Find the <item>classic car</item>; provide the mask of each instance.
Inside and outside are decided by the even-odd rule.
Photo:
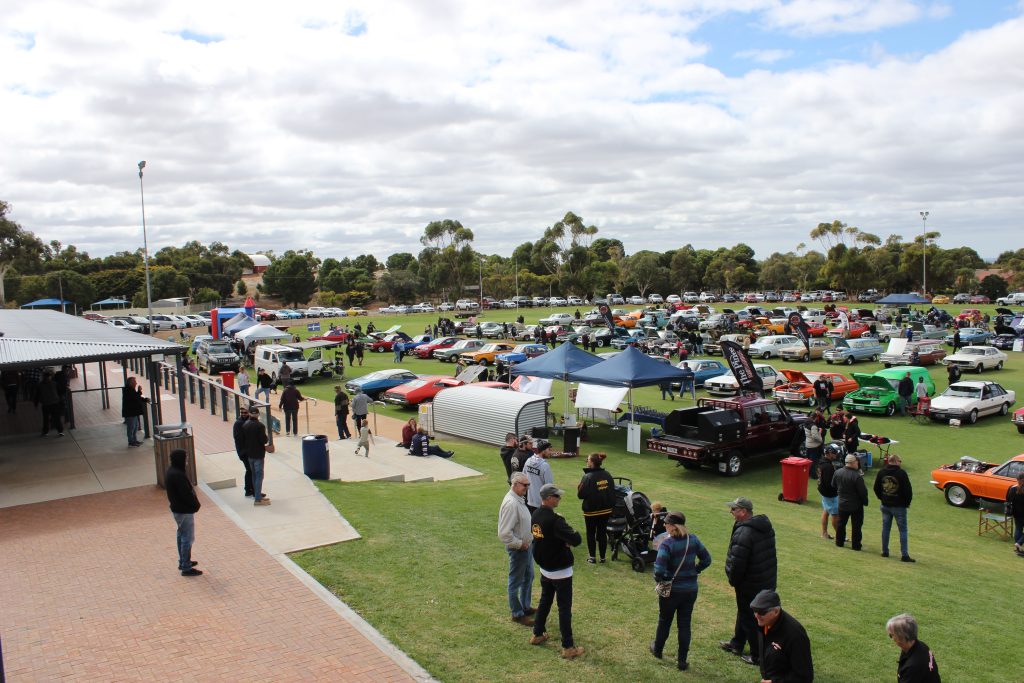
[[[410,371],[402,369],[384,369],[350,380],[344,385],[350,394],[355,394],[361,391],[375,398],[384,392],[394,387],[418,379],[417,375]]]
[[[934,421],[945,421],[956,419],[962,423],[975,424],[980,416],[997,414],[1002,415],[1008,414],[1010,408],[1015,402],[1015,391],[1004,389],[1000,384],[990,381],[959,381],[949,386],[941,395],[933,398],[927,415]]]
[[[351,317],[358,316],[368,316],[368,311],[360,307],[352,307],[346,310],[346,314]]]
[[[548,348],[546,345],[537,343],[527,343],[517,345],[509,351],[498,354],[495,359],[497,366],[506,365],[512,363],[520,363],[548,352]]]
[[[866,337],[857,339],[834,339],[832,348],[824,352],[823,357],[827,364],[840,363],[851,365],[857,361],[864,360],[877,361],[883,349],[875,338]]]
[[[944,305],[950,303],[950,297],[943,295],[938,295],[932,298],[931,303],[935,305]]]
[[[945,365],[957,365],[963,370],[971,370],[980,374],[983,370],[992,369],[1000,370],[1008,359],[1007,354],[991,346],[965,346],[955,353],[944,358],[942,362]]]
[[[830,397],[835,401],[842,400],[847,394],[857,389],[859,384],[855,381],[837,373],[825,372],[803,372],[792,369],[782,369],[781,372],[787,383],[776,386],[773,391],[775,397],[786,403],[804,403],[810,406],[814,406],[816,402],[814,394],[813,384],[820,377],[830,379],[833,384],[833,390]]]
[[[574,319],[572,314],[563,312],[564,313],[555,313],[539,320],[539,324],[543,326],[560,325],[567,325],[573,323]]]
[[[832,340],[821,338],[810,338],[807,346],[798,340],[797,344],[783,348],[780,355],[785,360],[795,360],[808,361],[812,359],[822,359],[827,351],[833,348]]]
[[[862,321],[851,321],[846,328],[837,327],[828,330],[827,336],[834,338],[854,339],[863,337],[871,334],[870,325]]]
[[[972,295],[970,298],[969,303],[974,304],[987,304],[991,303],[990,298],[984,295]]]
[[[1020,337],[1016,334],[1011,334],[1005,333],[1003,334],[999,334],[992,338],[991,343],[993,347],[1003,350],[1012,350],[1014,344]]]
[[[845,397],[842,405],[847,410],[891,416],[895,413],[899,405],[899,399],[897,388],[899,382],[908,372],[915,387],[919,378],[923,378],[929,397],[935,394],[935,385],[928,372],[924,367],[893,368],[881,370],[873,374],[853,373],[853,378],[860,387]],[[911,397],[911,405],[917,405],[916,391]]]
[[[400,406],[414,406],[426,401],[432,400],[434,396],[442,390],[463,385],[463,380],[448,376],[423,376],[388,390],[381,395],[381,399],[385,402]]]
[[[916,351],[918,359],[915,365],[922,366],[933,365],[942,361],[946,354],[940,342],[932,340],[918,341],[908,341],[901,339],[890,340],[889,348],[879,357],[886,369],[893,366],[910,365],[912,354]]]
[[[373,342],[368,346],[368,351],[382,353],[388,351],[392,351],[395,343],[400,343],[413,341],[410,336],[402,332],[395,332]]]
[[[584,334],[590,335],[595,332],[595,328],[588,325],[579,325],[570,330],[557,335],[555,341],[562,342],[577,343]]]
[[[709,394],[720,395],[734,395],[738,393],[738,382],[731,372],[706,380],[704,386]],[[754,364],[755,372],[761,377],[763,384],[766,389],[782,384],[786,380],[771,365],[763,364]]]
[[[526,325],[516,331],[512,338],[521,341],[531,341],[536,339],[537,329],[542,327],[538,325],[530,324],[531,325]]]
[[[973,327],[960,328],[960,342],[961,346],[976,345],[984,344],[990,341],[993,336],[993,333],[985,329]],[[944,340],[947,345],[953,345],[954,341],[954,332],[945,336]]]
[[[412,355],[415,350],[419,347],[430,343],[433,338],[431,334],[423,334],[415,337],[408,341],[396,342],[393,346],[393,351],[396,346],[406,355]]]
[[[793,335],[770,335],[759,339],[749,347],[748,354],[752,357],[759,357],[765,359],[781,356],[782,349],[800,343],[799,339]]]
[[[643,341],[647,338],[646,333],[642,330],[630,330],[626,335],[613,338],[610,343],[610,347],[620,350],[632,344],[637,344]]]
[[[433,352],[433,357],[443,362],[454,362],[461,353],[478,349],[484,346],[485,342],[481,339],[462,339],[450,347],[438,349]]]
[[[1024,434],[1024,408],[1020,408],[1014,412],[1011,420],[1017,428],[1019,434]]]
[[[1016,484],[1016,478],[1019,473],[1024,472],[1024,454],[1013,457],[1001,465],[985,462],[969,456],[964,456],[956,463],[945,465],[932,471],[930,483],[940,490],[944,491],[946,502],[956,507],[969,507],[979,498],[999,502],[1005,501],[1009,489]]]
[[[970,302],[971,295],[967,293],[958,293],[952,298],[951,302],[954,304],[965,304]]]
[[[894,338],[898,338],[904,334],[904,329],[891,323],[873,323],[874,329],[873,335],[881,342],[887,342]]]
[[[487,338],[504,338],[506,327],[502,325],[502,323],[491,321],[486,321],[479,324],[477,328],[477,336],[481,336]]]
[[[442,337],[418,346],[413,350],[413,354],[422,359],[428,359],[433,357],[434,351],[450,348],[460,341],[459,337],[450,336],[448,337]]]
[[[722,361],[714,360],[690,360],[678,362],[675,367],[681,369],[684,363],[688,364],[690,368],[694,373],[694,385],[699,388],[705,385],[707,381],[713,378],[725,375],[729,373],[729,369]]]
[[[490,363],[494,363],[496,356],[500,353],[513,350],[514,346],[508,343],[488,343],[476,350],[468,351],[458,354],[459,361],[472,364],[487,365]]]
[[[913,340],[917,341],[926,340],[943,340],[947,333],[945,328],[925,323],[913,322],[911,326],[913,333]]]
[[[749,335],[743,334],[725,334],[720,336],[718,340],[711,341],[704,344],[704,350],[707,355],[723,355],[722,352],[720,342],[723,341],[732,341],[741,345],[741,347],[744,343],[744,339],[749,339]]]

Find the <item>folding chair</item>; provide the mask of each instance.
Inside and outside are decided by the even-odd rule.
[[[919,398],[915,405],[911,407],[909,414],[915,422],[928,422],[930,419],[928,413],[929,413],[931,400],[929,397]]]
[[[1008,539],[1012,537],[1013,517],[1007,513],[1005,502],[996,502],[984,499],[979,499],[979,511],[978,536],[988,533],[992,533]]]

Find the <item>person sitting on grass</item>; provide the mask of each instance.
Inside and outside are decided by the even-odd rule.
[[[417,428],[417,433],[412,437],[410,451],[410,455],[425,457],[433,455],[444,458],[450,458],[454,455],[454,451],[446,451],[435,445],[429,443],[430,438],[423,426]]]

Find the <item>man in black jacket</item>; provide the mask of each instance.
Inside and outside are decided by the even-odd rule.
[[[505,444],[500,450],[500,457],[505,468],[507,476],[507,480],[511,485],[511,476],[513,472],[512,461],[513,456],[518,447],[518,438],[515,433],[510,432],[506,434]]]
[[[233,438],[237,456],[242,463],[244,468],[244,492],[245,497],[250,497],[254,496],[253,485],[252,470],[247,455],[245,443],[245,436],[243,428],[249,418],[249,412],[242,410],[233,425]]]
[[[559,505],[563,491],[552,484],[545,484],[540,489],[541,506],[534,511],[531,518],[531,529],[533,537],[533,556],[540,569],[541,577],[541,597],[538,605],[530,645],[540,645],[548,639],[548,634],[543,631],[553,603],[557,597],[559,625],[561,636],[561,657],[568,659],[573,659],[583,654],[584,648],[575,645],[572,630],[572,594],[573,556],[571,549],[581,543],[581,535],[570,526],[563,517],[555,512],[555,508]]]
[[[264,476],[264,468],[268,438],[265,426],[260,420],[260,413],[258,408],[254,406],[249,409],[249,418],[242,428],[246,456],[249,461],[252,474],[254,506],[264,506],[272,504],[270,500],[263,492],[262,488]]]
[[[836,472],[832,479],[837,491],[839,514],[839,520],[835,542],[838,547],[843,547],[846,539],[846,531],[848,523],[852,519],[853,523],[851,545],[853,550],[860,551],[862,547],[862,529],[864,518],[864,509],[869,501],[866,487],[859,469],[859,460],[856,455],[848,454],[845,459],[845,467]]]
[[[905,613],[892,617],[887,623],[887,631],[891,640],[902,650],[898,662],[897,683],[941,683],[939,670],[933,653],[927,645],[918,639],[918,624],[912,615]]]
[[[908,407],[910,406],[914,392],[914,385],[911,377],[910,372],[906,372],[904,377],[900,380],[897,386],[897,392],[899,397],[900,411],[902,416],[906,416]]]
[[[194,515],[201,507],[186,471],[186,450],[176,449],[170,453],[170,464],[165,475],[165,488],[171,511],[177,526],[177,542],[179,561],[179,569],[182,576],[202,576],[202,571],[195,568],[196,562],[191,560],[191,549],[194,542]]]
[[[720,648],[740,656],[748,664],[756,665],[760,659],[756,622],[749,604],[760,590],[775,589],[777,580],[777,561],[774,528],[766,515],[754,515],[751,501],[743,496],[728,503],[734,519],[734,525],[725,563],[725,571],[729,582],[735,591],[737,612],[732,640],[720,641]],[[749,642],[750,655],[743,656],[744,647]]]
[[[902,561],[910,563],[916,562],[908,554],[908,536],[907,513],[913,496],[911,483],[907,474],[901,467],[901,458],[894,454],[888,457],[886,465],[878,471],[873,487],[874,493],[881,503],[880,508],[882,515],[882,557],[889,557],[889,540],[892,522],[895,517],[899,533]]]
[[[781,600],[774,590],[765,590],[758,593],[750,605],[755,616],[758,627],[758,638],[762,654],[761,665],[761,676],[763,681],[784,681],[788,683],[811,683],[814,677],[812,656],[810,642],[805,629],[795,618],[781,609]]]

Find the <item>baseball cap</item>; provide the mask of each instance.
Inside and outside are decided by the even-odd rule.
[[[535,442],[535,447],[538,452],[541,452],[551,447],[550,441],[544,439],[540,439]]]
[[[737,497],[736,499],[727,503],[730,509],[741,508],[745,509],[752,512],[753,508],[752,502],[748,498],[744,497]]]
[[[540,488],[539,497],[543,500],[549,497],[554,496],[561,497],[564,491],[553,484],[545,484]]]
[[[766,610],[778,607],[781,607],[781,601],[779,595],[773,590],[766,589],[759,592],[750,604],[751,610]]]

